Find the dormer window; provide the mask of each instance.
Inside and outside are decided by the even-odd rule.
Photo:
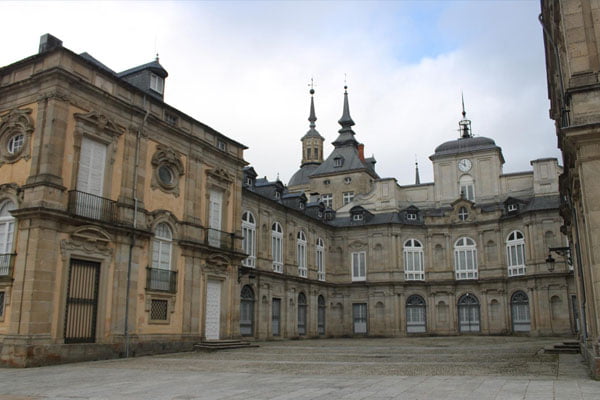
[[[302,210],[304,209],[304,204],[302,201],[299,205],[299,209]]]
[[[217,140],[217,148],[222,151],[226,151],[226,144],[225,142],[221,140]]]
[[[362,221],[363,219],[363,215],[361,214],[355,214],[352,216],[352,220],[355,221]]]
[[[176,126],[177,124],[177,120],[178,120],[177,116],[173,115],[174,114],[165,113],[165,120],[169,125]]]
[[[406,219],[412,221],[416,221],[417,219],[417,214],[412,212],[410,212],[406,214]]]
[[[277,191],[275,193],[275,199],[280,199],[281,195],[281,193]]]
[[[352,178],[350,177],[345,177],[344,179],[344,183],[346,184],[350,184],[352,182]]]
[[[509,213],[518,211],[518,204],[508,204],[507,209],[507,210]]]
[[[341,157],[337,157],[335,158],[334,159],[334,167],[342,167],[343,165],[344,159]]]
[[[323,182],[324,185],[328,185],[332,182],[328,179],[327,179],[323,181]]]
[[[150,88],[160,94],[163,94],[164,88],[164,79],[155,74],[151,74],[150,79]]]

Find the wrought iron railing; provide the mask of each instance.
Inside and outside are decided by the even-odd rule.
[[[96,220],[112,223],[116,223],[118,220],[118,213],[116,201],[91,194],[75,190],[69,191],[68,211],[72,214]]]
[[[12,253],[7,253],[5,254],[0,254],[0,277],[6,276],[10,276],[12,271],[14,261],[16,254]]]
[[[234,250],[235,234],[210,228],[207,228],[206,230],[205,243],[209,246],[229,250]]]
[[[160,291],[172,293],[176,293],[177,289],[177,271],[174,271],[163,269],[147,267],[147,278],[146,289],[149,290]]]

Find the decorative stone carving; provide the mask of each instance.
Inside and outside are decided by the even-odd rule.
[[[28,160],[31,156],[30,150],[31,136],[34,130],[33,120],[30,115],[33,109],[13,109],[6,114],[0,117],[0,165],[7,163],[14,163],[21,159]]]
[[[91,111],[91,112],[83,114],[84,113],[76,113],[74,116],[77,120],[88,124],[94,127],[98,130],[107,134],[114,137],[118,137],[123,134],[124,130],[113,121],[104,115],[99,113],[95,111]]]
[[[154,189],[158,189],[166,193],[170,193],[177,197],[179,196],[179,185],[180,177],[184,175],[184,167],[180,157],[175,150],[167,146],[162,145],[158,145],[156,151],[153,156],[151,162],[153,166],[153,171],[151,183],[151,187]]]

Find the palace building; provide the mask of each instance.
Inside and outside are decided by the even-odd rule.
[[[317,129],[315,99],[311,89],[308,130],[299,149],[300,167],[287,184],[262,178],[243,158],[245,146],[163,102],[167,72],[157,60],[119,73],[112,70],[87,53],[76,54],[51,35],[43,35],[38,53],[0,69],[0,340],[2,344],[0,359],[5,365],[22,366],[187,350],[200,341],[229,339],[268,340],[308,337],[443,335],[571,335],[581,331],[572,266],[567,256],[547,263],[548,249],[568,245],[561,231],[559,175],[564,171],[555,158],[533,160],[529,171],[503,174],[504,155],[493,139],[474,135],[464,110],[459,123],[461,136],[441,144],[433,151],[434,183],[420,183],[417,171],[415,184],[403,186],[376,173],[375,158],[366,158],[351,117],[348,90],[344,90],[339,134],[330,152]]]

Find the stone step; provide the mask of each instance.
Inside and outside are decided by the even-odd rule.
[[[567,341],[555,344],[551,346],[544,347],[544,352],[550,354],[577,354],[580,352],[579,343],[575,341]]]
[[[212,351],[232,349],[247,348],[251,348],[260,347],[256,344],[253,344],[249,342],[240,340],[209,340],[198,343],[194,345],[194,349],[198,351]]]

